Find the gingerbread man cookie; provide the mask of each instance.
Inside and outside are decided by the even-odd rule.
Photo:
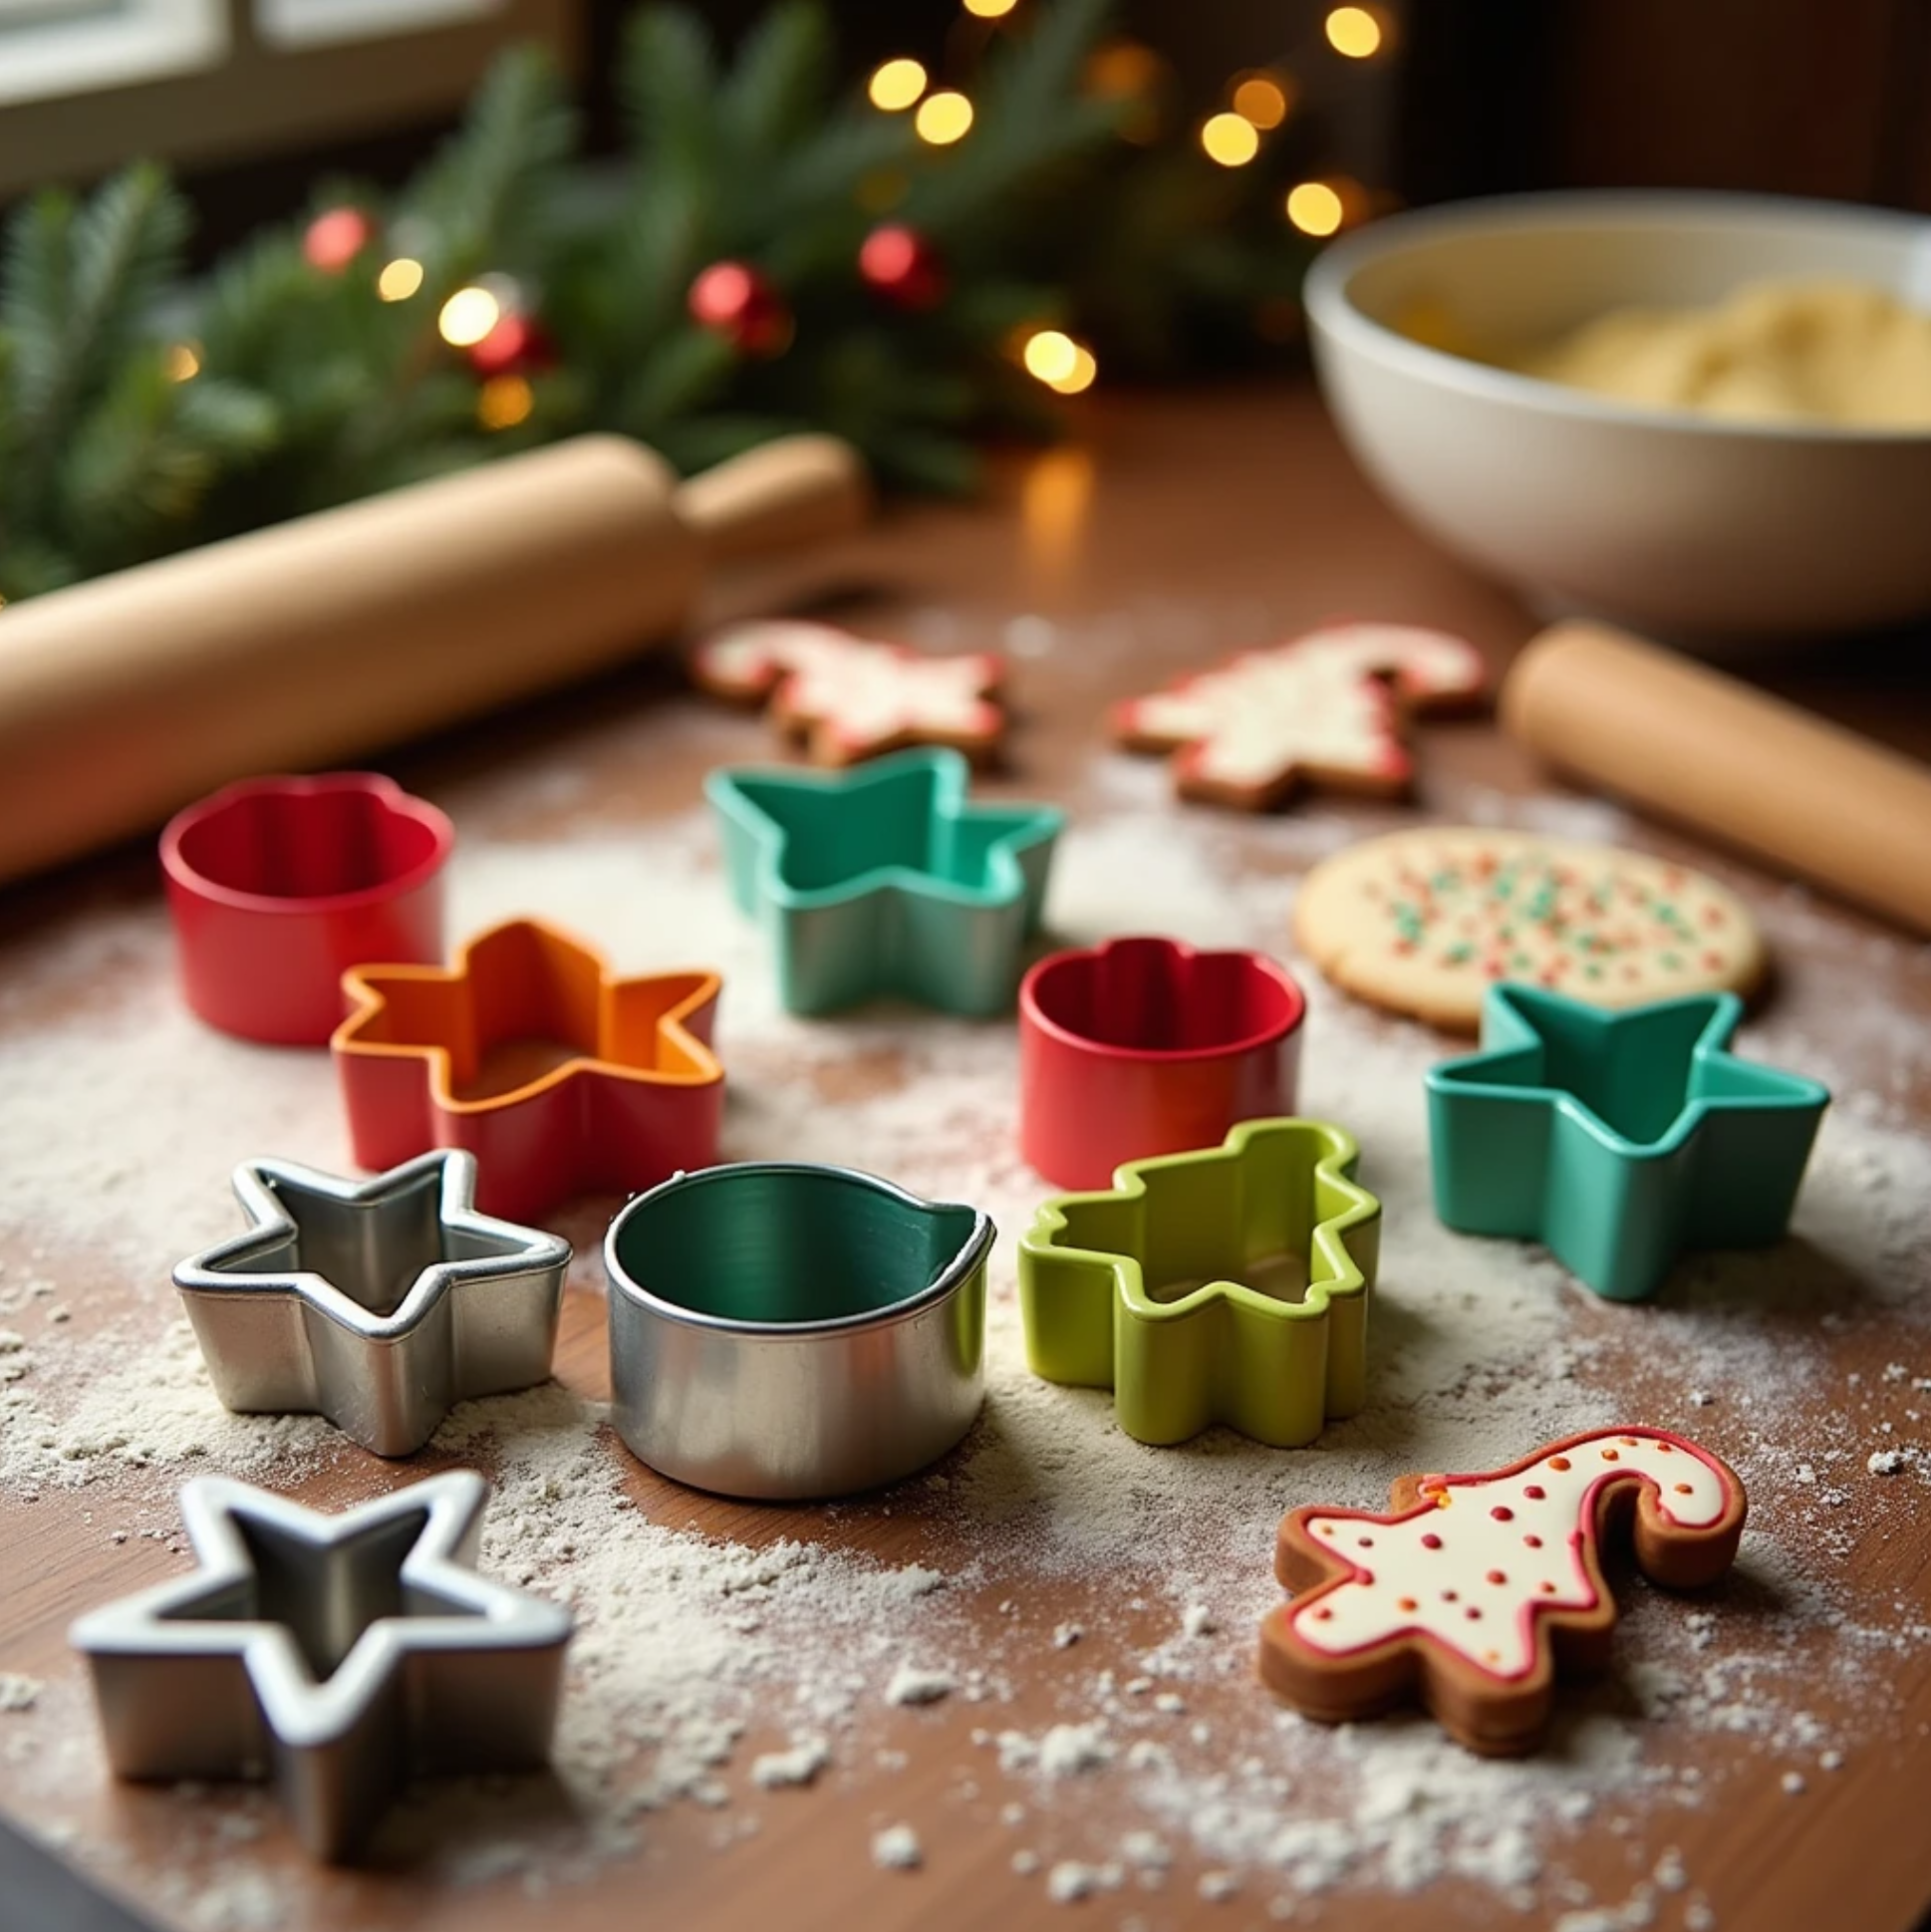
[[[1740,899],[1704,874],[1641,854],[1507,830],[1423,827],[1359,842],[1308,872],[1295,903],[1294,934],[1298,945],[1333,982],[1375,1004],[1455,1030],[1476,1031],[1487,986],[1502,978],[1545,985],[1593,1004],[1617,1008],[1712,989],[1749,993],[1764,972],[1765,955],[1756,924]]]
[[[1404,1476],[1392,1486],[1390,1514],[1303,1507],[1288,1514],[1277,1532],[1276,1575],[1296,1596],[1262,1620],[1259,1665],[1262,1680],[1305,1715],[1331,1723],[1373,1715],[1416,1695],[1452,1736],[1485,1755],[1523,1755],[1539,1745],[1551,1713],[1553,1665],[1599,1669],[1609,1658],[1617,1608],[1600,1572],[1602,1539],[1632,1523],[1635,1560],[1652,1581],[1677,1589],[1701,1588],[1725,1574],[1737,1553],[1748,1504],[1742,1482],[1717,1456],[1682,1437],[1647,1427],[1573,1435],[1491,1474]]]
[[[1360,793],[1400,796],[1410,787],[1413,766],[1400,734],[1405,715],[1467,705],[1482,696],[1488,681],[1484,661],[1470,644],[1443,633],[1401,625],[1353,624],[1322,629],[1288,643],[1242,654],[1223,665],[1117,706],[1112,713],[1113,735],[1130,750],[1176,750],[1172,769],[1180,796],[1255,810],[1273,805],[1305,782]]]
[[[996,754],[1006,718],[993,696],[1004,679],[1006,660],[992,653],[933,658],[905,647],[859,638],[829,625],[793,620],[742,623],[715,635],[697,648],[690,663],[694,682],[715,695],[739,701],[769,702],[770,713],[787,735],[803,738],[813,763],[842,766],[913,745],[952,745],[979,763]]]

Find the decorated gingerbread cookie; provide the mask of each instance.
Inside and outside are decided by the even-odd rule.
[[[1262,1622],[1258,1668],[1265,1682],[1305,1715],[1332,1723],[1366,1717],[1415,1697],[1464,1745],[1487,1755],[1532,1752],[1545,1732],[1552,1702],[1554,1665],[1600,1669],[1610,1653],[1617,1608],[1600,1572],[1603,1540],[1633,1524],[1634,1555],[1645,1576],[1674,1589],[1698,1588],[1717,1580],[1735,1559],[1748,1506],[1741,1480],[1709,1450],[1660,1429],[1626,1428],[1567,1437],[1492,1474],[1404,1476],[1393,1485],[1390,1514],[1303,1507],[1288,1514],[1277,1532],[1276,1575],[1296,1595]]]
[[[697,647],[690,663],[693,679],[705,690],[732,700],[769,703],[770,713],[787,735],[802,738],[814,763],[843,766],[910,745],[947,745],[982,763],[996,753],[1006,720],[994,696],[1005,675],[1005,659],[990,653],[934,658],[904,647],[860,638],[829,625],[785,619],[747,623],[722,631]]]
[[[1500,830],[1425,827],[1362,841],[1315,867],[1302,883],[1293,918],[1296,942],[1332,981],[1372,1003],[1456,1030],[1476,1030],[1487,986],[1500,979],[1530,981],[1606,1007],[1628,1006],[1695,991],[1752,989],[1763,973],[1766,958],[1756,925],[1739,898],[1703,874],[1638,853]]]
[[[1241,654],[1225,664],[1114,707],[1113,735],[1130,750],[1173,751],[1176,789],[1185,797],[1258,811],[1309,783],[1371,795],[1403,795],[1412,780],[1412,763],[1401,734],[1408,714],[1467,706],[1487,688],[1484,661],[1471,645],[1447,634],[1401,625],[1351,624],[1326,628],[1282,645]]]

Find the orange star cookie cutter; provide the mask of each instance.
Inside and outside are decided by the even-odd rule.
[[[690,673],[700,688],[726,700],[768,704],[768,712],[785,736],[802,740],[813,763],[840,767],[912,746],[950,746],[982,763],[995,756],[1007,721],[994,696],[1004,681],[1007,661],[992,652],[935,657],[900,645],[865,639],[826,624],[799,620],[758,620],[730,627],[700,644],[690,658]]]
[[[1159,691],[1116,704],[1109,716],[1114,737],[1131,751],[1169,752],[1179,796],[1252,810],[1266,809],[1306,784],[1389,797],[1407,794],[1414,769],[1401,732],[1408,716],[1468,707],[1488,689],[1486,663],[1472,645],[1445,633],[1395,624],[1357,623],[1330,626],[1276,646],[1242,653],[1205,672],[1179,679]]]
[[[467,1148],[478,1159],[478,1211],[509,1220],[530,1221],[576,1193],[640,1191],[679,1172],[714,1165],[722,1107],[724,1070],[709,1045],[722,978],[704,969],[617,978],[594,950],[544,922],[524,918],[493,927],[467,942],[451,966],[361,965],[342,976],[352,1010],[331,1039],[356,1162],[368,1169],[385,1170],[433,1147]]]

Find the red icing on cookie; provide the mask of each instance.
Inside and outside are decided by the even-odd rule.
[[[1719,1459],[1684,1439],[1649,1429],[1575,1437],[1493,1473],[1403,1479],[1393,1515],[1300,1508],[1282,1522],[1277,1565],[1283,1581],[1304,1593],[1269,1615],[1263,1627],[1261,1669],[1268,1681],[1312,1715],[1330,1718],[1386,1704],[1391,1685],[1411,1680],[1457,1735],[1485,1750],[1524,1749],[1545,1714],[1552,1642],[1594,1658],[1606,1645],[1615,1607],[1601,1583],[1598,1544],[1605,1522],[1628,1519],[1605,1510],[1611,1495],[1634,1491],[1637,1559],[1657,1581],[1686,1587],[1715,1578],[1734,1556],[1746,1509],[1741,1484]],[[1511,1506],[1487,1501],[1498,1492],[1533,1501],[1572,1526],[1554,1542],[1515,1527]],[[1375,1538],[1378,1570],[1373,1578],[1319,1547],[1339,1527]],[[1457,1509],[1452,1538],[1434,1528],[1441,1510],[1457,1500],[1485,1507]]]

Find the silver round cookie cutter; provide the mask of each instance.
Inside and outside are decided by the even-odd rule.
[[[926,1202],[885,1181],[852,1170],[811,1164],[745,1163],[685,1173],[632,1200],[613,1222],[605,1245],[615,1426],[630,1450],[658,1472],[697,1488],[751,1500],[799,1500],[848,1494],[890,1483],[932,1463],[965,1436],[982,1402],[985,1272],[995,1227],[983,1212],[962,1204]]]

